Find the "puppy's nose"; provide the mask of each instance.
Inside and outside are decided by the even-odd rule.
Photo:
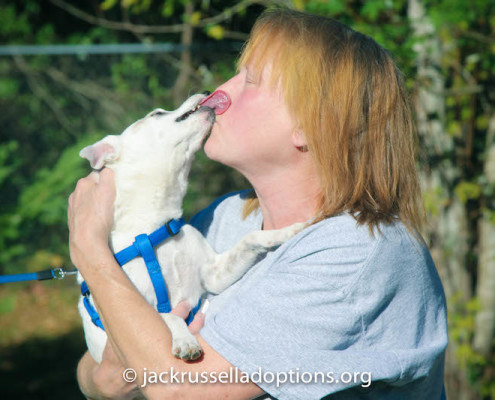
[[[211,92],[207,90],[201,93],[204,95],[208,96],[212,93]]]

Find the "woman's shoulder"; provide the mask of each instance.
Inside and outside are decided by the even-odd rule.
[[[260,229],[262,221],[261,213],[252,213],[245,219],[242,218],[242,212],[246,199],[251,198],[252,190],[248,189],[229,193],[218,198],[207,207],[199,212],[190,220],[189,224],[193,226],[203,234],[217,252],[223,252],[231,247],[244,235],[255,229]]]
[[[384,245],[383,241],[392,246],[399,243],[403,234],[403,225],[399,222],[389,225],[380,227],[372,231],[365,225],[361,225],[349,213],[340,213],[342,214],[327,218],[316,223],[308,226],[293,238],[284,244],[282,248],[286,255],[291,257],[293,261],[300,258],[316,258],[330,254],[333,259],[340,254],[346,259],[356,260],[359,258],[365,258],[371,254],[376,248]]]
[[[370,255],[377,250],[393,252],[397,251],[402,252],[408,250],[422,257],[427,249],[425,243],[410,232],[402,222],[398,219],[388,224],[381,224],[372,230],[366,225],[359,224],[353,216],[347,213],[342,213],[326,219],[309,226],[289,241],[286,250],[293,252],[301,250],[302,254],[311,255],[316,253],[318,249],[322,251],[329,250],[336,252],[347,252],[364,255]]]
[[[339,290],[347,291],[359,282],[368,279],[375,279],[382,275],[383,279],[397,277],[409,270],[415,270],[419,274],[428,273],[435,268],[428,249],[424,243],[416,238],[410,233],[402,222],[398,220],[390,224],[380,226],[371,233],[367,225],[360,225],[349,213],[343,213],[336,216],[328,218],[310,226],[288,241],[277,250],[279,268],[285,273],[301,275],[307,278],[323,281]]]

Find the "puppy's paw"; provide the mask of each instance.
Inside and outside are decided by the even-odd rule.
[[[279,246],[287,240],[291,238],[304,229],[307,225],[307,223],[296,223],[290,226],[277,230],[267,231],[271,233],[271,237],[270,237],[266,244],[269,247]]]
[[[245,244],[252,250],[266,250],[272,247],[278,246],[294,236],[306,227],[308,223],[296,223],[290,226],[277,230],[255,231],[248,234],[243,238]]]
[[[189,338],[181,338],[173,339],[172,347],[172,351],[175,357],[184,360],[195,360],[201,357],[202,353],[202,349],[194,336]]]
[[[299,222],[289,226],[285,228],[269,231],[264,231],[267,235],[267,241],[265,242],[265,246],[270,247],[280,246],[283,243],[299,233],[308,225],[304,222]]]

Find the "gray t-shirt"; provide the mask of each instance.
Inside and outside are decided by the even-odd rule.
[[[271,396],[280,399],[300,400],[319,399],[328,395],[330,399],[420,399],[435,400],[444,398],[443,381],[444,354],[447,344],[446,305],[442,285],[427,247],[413,238],[401,222],[381,227],[381,232],[371,236],[367,226],[360,226],[352,216],[344,213],[310,226],[263,258],[232,286],[217,296],[212,296],[201,335],[210,346],[243,373],[252,374],[253,381]],[[217,252],[229,250],[244,234],[262,227],[262,215],[254,212],[244,221],[240,216],[247,191],[225,195],[190,220],[205,236]]]

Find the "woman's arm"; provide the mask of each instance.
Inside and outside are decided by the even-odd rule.
[[[96,363],[91,356],[89,352],[86,352],[79,362],[77,370],[77,378],[81,392],[89,399],[94,400],[106,399],[110,398],[115,399],[134,399],[141,396],[141,392],[135,383],[128,383],[123,378],[123,374],[124,368],[114,352],[110,343],[107,343],[103,355],[101,364]]]
[[[86,352],[79,362],[77,372],[77,377],[81,391],[87,398],[95,400],[105,398],[132,399],[141,396],[141,392],[135,383],[128,383],[123,378],[124,367],[116,355],[110,342],[108,341],[103,352],[101,365],[92,358],[90,352]],[[204,313],[198,312],[189,326],[190,332],[197,335],[204,324]],[[170,312],[179,316],[184,319],[189,315],[190,307],[188,303],[183,301]]]
[[[108,237],[112,223],[112,208],[115,195],[112,170],[104,169],[98,177],[93,174],[79,181],[76,189],[69,199],[69,209],[70,249],[72,261],[79,270],[90,288],[106,330],[109,340],[116,354],[114,360],[106,358],[100,366],[96,366],[87,354],[82,360],[77,371],[82,390],[95,397],[117,397],[123,394],[121,390],[129,390],[126,385],[120,386],[114,384],[122,372],[122,367],[135,369],[137,376],[136,385],[149,398],[189,398],[216,399],[220,397],[233,399],[252,398],[264,393],[261,389],[253,383],[243,384],[191,384],[185,383],[175,384],[148,383],[146,377],[153,373],[168,373],[172,367],[177,376],[190,372],[194,380],[195,373],[228,372],[233,366],[215,351],[197,334],[198,340],[203,348],[204,355],[199,362],[187,363],[174,357],[171,352],[171,334],[163,319],[140,294],[116,262],[108,246]],[[118,389],[115,394],[91,392],[110,386]]]

